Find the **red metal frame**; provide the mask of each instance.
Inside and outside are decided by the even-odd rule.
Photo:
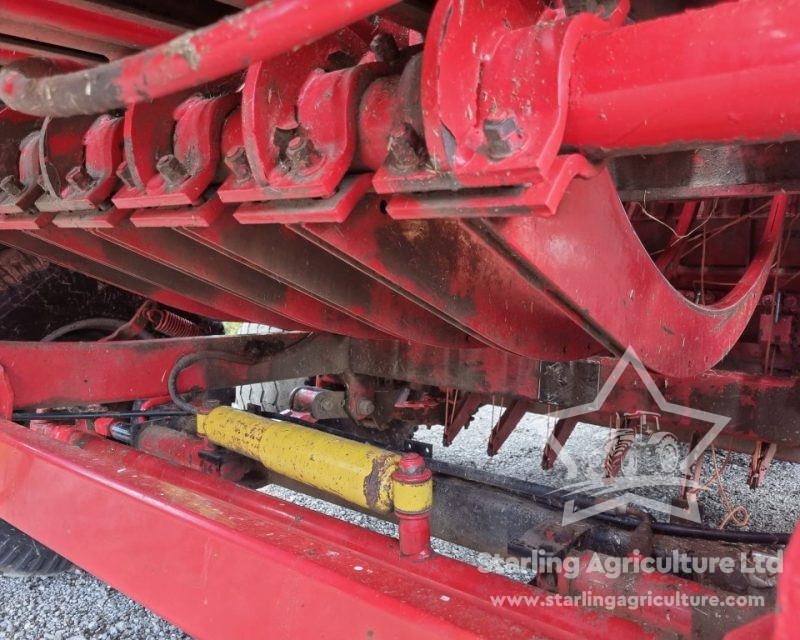
[[[291,20],[307,20],[305,4],[289,0],[279,7],[264,6],[119,63],[127,71],[105,87],[103,97],[130,105],[121,124],[125,153],[120,156],[120,117],[82,115],[45,120],[39,134],[38,176],[20,134],[1,162],[17,201],[40,181],[47,192],[37,200],[37,216],[13,202],[0,228],[25,231],[50,245],[36,244],[38,255],[65,264],[73,253],[125,276],[106,279],[141,292],[143,279],[186,310],[205,303],[219,315],[291,328],[304,327],[361,338],[400,338],[431,344],[478,343],[530,358],[573,360],[606,350],[619,355],[630,344],[648,367],[670,376],[684,377],[704,372],[725,356],[749,325],[772,265],[789,202],[785,195],[776,195],[760,248],[753,250],[736,286],[721,292],[715,304],[695,304],[665,279],[640,242],[607,171],[579,153],[559,154],[567,141],[578,151],[596,150],[594,141],[567,134],[572,111],[601,93],[630,109],[652,100],[654,87],[710,78],[721,97],[739,88],[720,74],[733,42],[757,19],[794,29],[793,3],[719,7],[647,23],[645,33],[655,40],[681,26],[691,39],[712,32],[710,63],[651,79],[636,65],[637,80],[625,95],[587,62],[580,51],[614,51],[642,46],[641,25],[621,26],[627,3],[603,18],[504,0],[486,14],[478,1],[438,3],[425,44],[398,49],[409,34],[390,25],[367,48],[361,27],[330,31],[382,4],[354,4],[349,15],[316,15],[310,35],[330,34],[307,46],[287,52],[281,39],[259,47],[238,92],[239,75],[192,90],[200,80],[215,80],[246,65],[219,43],[233,30],[273,25],[280,7],[282,33],[291,31]],[[231,225],[247,224],[246,236],[280,222],[304,238],[285,241],[307,253],[309,240],[328,253],[311,250],[308,266],[295,255],[280,259],[237,240]],[[674,109],[669,123],[647,122],[672,136],[671,140],[627,139],[622,147],[685,146],[679,139],[694,111]],[[18,80],[35,93],[63,81],[62,95],[78,75],[25,80],[13,66],[0,72],[7,95]],[[171,70],[165,87],[182,90],[162,98],[152,83],[135,97],[130,93],[156,63]],[[747,60],[750,69],[785,69],[793,55],[778,44],[766,55]],[[779,132],[750,118],[745,138],[757,140],[792,135],[792,113]],[[537,71],[514,91],[513,56],[537,59]],[[345,275],[335,287],[303,276],[307,268]],[[34,112],[62,113],[51,104],[33,108],[26,97],[8,95],[9,103]],[[173,52],[200,43],[205,53],[193,62]],[[372,185],[381,196],[367,195],[368,176],[346,177],[346,173],[373,169]],[[728,131],[708,129],[707,142],[729,141]],[[0,116],[9,131],[20,116],[7,108]],[[609,244],[616,248],[596,270],[596,256]],[[659,67],[660,48],[647,59],[650,67]],[[106,104],[90,91],[93,112]],[[92,71],[89,80],[110,73],[111,67]],[[385,320],[389,306],[396,307],[397,321]],[[619,121],[606,135],[625,134]],[[509,32],[494,39],[493,25]],[[12,233],[8,244],[23,246]]]
[[[508,407],[493,431],[489,447],[490,454],[496,453],[515,427],[523,409],[547,413],[555,407],[566,408],[595,400],[601,381],[607,379],[617,362],[607,357],[553,368],[553,364],[479,348],[463,349],[418,346],[400,341],[362,341],[327,335],[277,334],[262,336],[209,337],[93,343],[51,343],[0,342],[0,360],[13,391],[14,407],[23,409],[130,401],[167,395],[167,375],[180,356],[207,351],[223,351],[243,357],[252,352],[276,354],[252,366],[214,361],[200,362],[182,374],[178,381],[180,391],[231,386],[259,380],[310,377],[320,374],[340,375],[348,371],[373,378],[394,380],[446,390],[456,390],[460,395],[452,407],[444,394],[432,400],[434,407],[447,402],[444,418],[446,429],[445,443],[449,445],[479,407],[490,402]],[[798,394],[799,379],[721,371],[712,371],[689,380],[652,375],[668,402],[725,415],[731,419],[716,444],[750,453],[760,442],[777,443],[776,458],[800,461],[800,417],[794,399]],[[583,418],[600,425],[607,425],[619,408],[654,409],[653,400],[633,369],[626,370],[603,406]],[[688,441],[694,431],[705,433],[711,425],[677,415],[663,415],[662,420]],[[42,378],[39,363],[46,360],[59,374],[58,378]],[[560,391],[551,388],[569,372],[571,385]],[[399,403],[397,411],[407,419],[415,419]],[[426,406],[421,406],[420,420],[426,420]]]
[[[796,42],[800,34],[798,19],[799,2],[751,3],[746,20],[761,27],[749,33],[745,43],[733,36],[742,25],[741,7],[723,2],[706,11],[691,11],[614,30],[589,34],[576,49],[570,93],[569,115],[564,134],[565,144],[608,150],[683,146],[691,147],[701,140],[740,142],[775,137],[787,122],[797,122],[800,117],[800,101],[788,91],[787,79],[797,72],[798,58],[788,47],[775,46],[776,42]],[[632,64],[624,73],[619,73],[622,59]],[[703,95],[701,109],[689,96]],[[664,54],[670,56],[669,64],[662,65],[658,62]],[[703,56],[694,55],[695,45],[703,48]],[[767,99],[762,91],[767,85],[772,88]],[[729,94],[733,80],[736,88],[735,98]],[[633,120],[645,125],[631,127]],[[675,141],[679,130],[680,142]]]
[[[194,389],[219,388],[267,379],[285,379],[311,376],[323,371],[342,373],[347,364],[347,342],[331,336],[318,335],[309,337],[301,333],[263,336],[202,337],[155,340],[84,343],[65,342],[45,343],[3,342],[0,362],[5,368],[5,375],[13,391],[13,407],[20,408],[70,406],[127,401],[168,395],[167,380],[170,371],[179,357],[200,351],[222,351],[242,358],[286,349],[284,353],[252,365],[212,360],[200,363],[182,373],[178,381],[178,390],[183,393]],[[47,379],[41,376],[41,362],[60,374]]]
[[[622,616],[588,612],[549,597],[547,592],[477,570],[440,556],[417,553],[414,534],[421,523],[427,548],[427,520],[400,518],[406,535],[398,541],[234,485],[215,476],[239,477],[246,468],[233,461],[229,466],[211,470],[196,458],[195,446],[181,441],[181,433],[155,426],[166,433],[140,444],[175,465],[68,425],[32,422],[30,430],[0,419],[0,456],[5,461],[0,480],[0,517],[6,518],[121,590],[136,594],[137,599],[199,638],[248,637],[262,633],[265,616],[282,633],[306,636],[330,633],[336,636],[362,632],[397,637],[414,629],[422,637],[530,637],[562,638],[617,635],[634,638],[657,637],[665,628],[687,637],[708,630],[708,622],[690,606],[661,607],[648,605]],[[684,593],[720,597],[713,589],[672,576],[644,575],[635,582],[585,574],[576,579],[558,577],[558,594],[574,597],[582,592],[623,596]],[[714,612],[713,631],[718,632],[752,618],[759,612],[737,607]],[[783,613],[751,621],[742,631],[758,629],[777,639],[789,638]],[[796,585],[788,578],[780,584],[780,599],[785,603],[796,597]],[[253,607],[248,594],[266,592],[280,595],[261,607]],[[529,598],[523,606],[492,603],[492,596]],[[143,574],[140,569],[142,556],[161,558],[157,568]],[[414,471],[414,453],[401,473],[406,480],[425,479]],[[250,588],[231,604],[230,591],[238,583]],[[787,558],[787,576],[796,560],[793,544]],[[82,541],[93,529],[98,543],[86,546]],[[8,490],[24,481],[26,492]],[[59,508],[67,499],[73,507],[65,513]],[[112,507],[119,517],[102,517]],[[67,542],[62,535],[64,527],[72,533]],[[30,511],[30,499],[41,507]],[[312,607],[317,615],[302,615]],[[725,637],[738,638],[739,629]],[[57,522],[50,515],[63,513]],[[176,464],[201,469],[202,473]],[[149,536],[139,535],[144,526]]]
[[[543,592],[436,555],[422,562],[403,557],[394,540],[329,517],[157,459],[99,438],[83,441],[83,447],[69,446],[6,421],[0,421],[0,458],[4,460],[0,483],[0,515],[124,592],[135,594],[139,601],[197,638],[234,639],[264,635],[266,627],[281,637],[354,636],[399,637],[411,634],[420,638],[584,638],[599,634],[621,638],[656,638],[658,632],[627,619],[555,606],[494,607],[489,595],[547,595]],[[143,572],[142,558],[159,558]],[[23,483],[25,492],[12,490]],[[29,509],[32,500],[39,508]]]
[[[494,455],[527,410],[569,405],[572,398],[547,386],[562,373],[585,391],[614,365],[608,358],[632,346],[672,401],[732,417],[718,444],[800,460],[800,416],[797,410],[800,246],[792,234],[798,205],[780,176],[753,187],[723,185],[726,165],[745,158],[734,153],[701,185],[660,186],[661,201],[621,203],[614,155],[691,149],[708,144],[781,141],[799,137],[800,101],[788,80],[797,75],[800,1],[727,3],[629,25],[627,0],[572,15],[560,3],[514,0],[438,0],[427,26],[413,8],[394,9],[378,19],[362,20],[393,3],[381,0],[265,2],[192,33],[166,22],[80,0],[10,0],[0,11],[4,34],[31,40],[17,51],[0,50],[0,63],[23,57],[0,74],[0,207],[0,242],[190,313],[322,333],[312,337],[208,338],[91,344],[0,343],[1,410],[149,399],[165,395],[167,375],[180,356],[212,348],[258,363],[198,362],[179,377],[179,392],[257,380],[337,374],[368,397],[376,385],[355,375],[429,387],[417,407],[433,414],[443,404],[448,444],[482,403],[495,396],[511,398],[487,444]],[[608,616],[538,607],[534,616],[485,604],[491,588],[520,594],[532,592],[437,557],[413,566],[385,539],[87,436],[84,450],[52,442],[6,421],[0,425],[0,514],[198,635],[248,637],[263,627],[265,611],[283,635],[310,632],[323,618],[331,635],[579,636],[595,633],[636,637],[655,630]],[[641,385],[624,376],[607,405],[586,418],[604,422],[620,408],[646,402]],[[156,439],[149,447],[196,467],[201,444]],[[230,602],[231,584],[287,597],[267,598],[264,613],[244,599]],[[155,553],[168,560],[144,580],[131,557]],[[67,496],[79,502],[57,524],[46,518]],[[775,636],[790,635],[780,615],[774,621]],[[711,164],[700,150],[682,161]],[[687,438],[699,427],[674,419]],[[573,424],[559,423],[558,440],[566,440]],[[60,376],[42,380],[43,360]],[[543,464],[552,467],[555,452],[546,449]],[[106,546],[78,542],[99,535]],[[25,491],[3,491],[25,481]],[[152,535],[133,536],[144,524]]]
[[[114,46],[120,54],[126,54],[133,50],[151,47],[167,41],[180,34],[181,28],[165,21],[158,21],[143,15],[133,16],[121,10],[101,6],[82,0],[73,1],[55,0],[33,0],[25,3],[5,3],[0,10],[0,17],[5,21],[52,29],[63,34],[69,33],[78,38],[82,49],[92,51],[92,43],[102,43],[110,49]],[[15,35],[14,26],[4,23],[4,32]]]

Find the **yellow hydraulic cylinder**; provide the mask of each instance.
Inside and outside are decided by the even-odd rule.
[[[197,414],[197,432],[219,445],[260,461],[267,468],[295,480],[338,496],[354,504],[383,513],[391,513],[393,506],[393,474],[401,459],[400,455],[369,445],[353,441],[297,424],[262,417],[228,407],[217,407],[207,414]],[[405,508],[409,510],[430,508],[432,490],[429,479],[427,489],[420,494],[419,486],[404,488]]]

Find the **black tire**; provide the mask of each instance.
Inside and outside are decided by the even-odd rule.
[[[659,466],[663,474],[672,474],[679,470],[681,458],[679,444],[676,438],[670,434],[668,434],[661,439],[657,446],[659,462]]]
[[[27,255],[13,249],[0,248],[0,340],[28,340],[37,341],[61,326],[83,319],[99,317],[128,320],[142,302],[143,298],[51,264],[36,257]],[[0,520],[0,575],[26,576],[56,574],[68,568],[72,565],[68,560],[5,521]],[[95,339],[102,336],[85,335],[83,339]]]
[[[39,258],[24,254],[14,249],[0,248],[0,340],[40,340],[49,333],[62,326],[83,319],[104,317],[127,321],[144,301],[141,297],[49,263]]]
[[[235,399],[233,406],[240,409],[246,410],[253,405],[264,411],[278,413],[289,408],[290,397],[294,389],[305,384],[306,379],[288,379],[290,380],[271,381],[238,386],[235,390]],[[239,335],[265,334],[279,332],[282,330],[263,325],[252,323],[242,323],[235,332]]]
[[[0,575],[16,577],[39,575],[39,576],[59,573],[69,568],[72,564],[68,560],[3,520],[0,520]]]

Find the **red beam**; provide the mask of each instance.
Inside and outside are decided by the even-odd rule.
[[[255,269],[267,276],[286,283],[346,313],[351,314],[386,334],[437,346],[464,346],[467,342],[467,336],[412,302],[394,293],[390,288],[297,235],[283,225],[240,225],[230,218],[222,217],[206,228],[183,228],[181,232],[250,268]]]
[[[466,418],[492,395],[503,404],[514,398],[529,399],[532,404],[530,410],[544,414],[551,412],[553,407],[566,408],[589,402],[595,398],[603,382],[608,379],[617,364],[617,359],[600,358],[572,363],[568,373],[547,373],[549,363],[521,357],[491,349],[436,349],[411,343],[352,341],[350,345],[349,367],[354,373],[460,390],[461,400],[475,393],[484,397],[467,406]],[[669,402],[726,416],[732,420],[716,441],[720,445],[750,452],[756,438],[779,443],[779,458],[800,460],[797,444],[800,440],[795,424],[800,424],[800,413],[794,410],[800,387],[800,378],[769,376],[722,370],[711,370],[692,378],[669,378],[652,373],[653,380]],[[618,410],[629,411],[632,407],[657,409],[650,394],[633,368],[629,366],[599,411],[582,416],[582,421],[605,426]],[[664,413],[661,423],[676,428],[676,434],[690,435],[693,430],[706,431],[710,424],[678,415]],[[556,398],[542,391],[563,375],[567,375],[575,383]],[[457,409],[449,421],[447,444],[457,434],[465,418]]]
[[[128,274],[133,273],[136,278],[143,280],[158,288],[166,289],[177,295],[199,302],[218,310],[212,317],[232,317],[283,328],[305,326],[269,309],[264,305],[256,304],[170,267],[166,267],[139,253],[116,246],[87,231],[76,229],[59,229],[51,226],[29,235],[33,238],[44,241],[59,250],[87,258],[105,267]]]
[[[87,52],[87,58],[94,58],[95,62],[100,61],[104,58],[112,59],[127,55],[132,50],[112,43],[99,41],[88,37],[40,24],[27,19],[17,20],[0,13],[0,28],[5,35],[13,39],[31,42],[31,46],[44,51],[49,48],[71,51],[75,54],[67,58],[60,56],[53,56],[58,61],[72,60],[81,52]],[[87,62],[79,59],[80,65],[72,63],[63,67],[73,69],[77,66],[82,66]],[[45,53],[44,58],[52,57]]]
[[[125,221],[110,230],[97,229],[94,233],[105,240],[136,254],[142,255],[165,268],[173,268],[192,278],[200,280],[240,299],[251,305],[257,306],[295,322],[329,332],[363,338],[379,338],[387,336],[381,332],[362,323],[356,316],[343,313],[296,289],[241,265],[228,257],[212,251],[188,237],[177,233],[173,229],[137,228]]]
[[[178,379],[178,390],[185,392],[195,387],[204,388],[228,387],[249,382],[305,377],[321,373],[334,374],[344,372],[347,360],[347,340],[319,334],[303,340],[303,333],[257,336],[221,336],[121,342],[63,342],[43,343],[21,342],[0,342],[0,361],[13,391],[15,408],[71,406],[133,400],[167,395],[167,378],[178,357],[201,351],[222,351],[242,356],[260,353],[275,353],[270,358],[252,366],[217,360],[206,360],[186,369]],[[42,371],[43,362],[52,376]]]
[[[558,638],[613,637],[619,640],[657,636],[632,621],[570,607],[544,605],[545,592],[493,575],[482,574],[474,568],[438,555],[419,563],[401,557],[395,540],[212,477],[169,464],[114,443],[94,442],[86,449],[69,446],[4,420],[0,422],[0,456],[4,467],[0,479],[0,516],[198,638],[308,637],[417,638]],[[540,596],[542,602],[529,606],[492,606],[490,595]]]
[[[425,308],[486,344],[522,355],[561,360],[580,358],[598,352],[599,346],[586,336],[582,328],[565,319],[542,292],[540,285],[531,282],[516,268],[481,245],[472,227],[466,222],[455,220],[394,221],[380,212],[380,199],[368,196],[363,199],[347,219],[342,224],[318,223],[292,226],[292,230],[395,290],[399,294]]]

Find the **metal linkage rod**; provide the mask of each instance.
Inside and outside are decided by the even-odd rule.
[[[333,32],[394,4],[394,0],[352,0],[342,3],[325,0],[274,0],[263,2],[203,29],[187,33],[169,42],[123,59],[91,69],[64,73],[65,67],[43,60],[28,60],[13,64],[0,71],[0,101],[21,112],[41,116],[68,116],[98,113],[161,97],[233,74],[256,61],[273,57]]]

